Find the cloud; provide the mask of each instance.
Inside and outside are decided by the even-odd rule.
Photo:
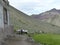
[[[40,13],[48,10],[54,8],[60,9],[59,3],[60,5],[60,0],[9,0],[10,4],[20,10],[24,12],[29,15],[34,14],[39,14]]]

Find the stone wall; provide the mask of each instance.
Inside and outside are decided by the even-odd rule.
[[[10,25],[4,28],[4,37],[6,37],[8,35],[12,35],[14,31],[13,32],[13,27],[14,26]]]
[[[8,35],[12,35],[14,31],[13,32],[13,27],[14,26],[10,25],[4,28],[0,28],[0,44],[1,45],[1,43],[5,42],[4,41],[5,38],[6,40],[7,36]]]
[[[0,28],[4,27],[3,20],[3,7],[0,3]]]
[[[4,35],[4,33],[3,28],[0,28],[0,41],[3,39]]]

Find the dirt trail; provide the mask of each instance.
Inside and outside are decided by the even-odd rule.
[[[19,39],[20,37],[20,40],[11,40],[7,41],[7,45],[37,45],[33,43],[26,40],[27,38],[27,36],[25,35],[20,35]]]

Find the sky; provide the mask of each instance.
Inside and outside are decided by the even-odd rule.
[[[29,15],[35,14],[39,14],[46,11],[54,8],[59,9],[60,9],[60,0],[9,0],[10,5],[11,5],[21,11]]]

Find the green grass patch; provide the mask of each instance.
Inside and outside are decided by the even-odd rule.
[[[52,34],[35,34],[33,37],[33,39],[37,42],[41,43],[45,45],[60,45],[60,35]]]

